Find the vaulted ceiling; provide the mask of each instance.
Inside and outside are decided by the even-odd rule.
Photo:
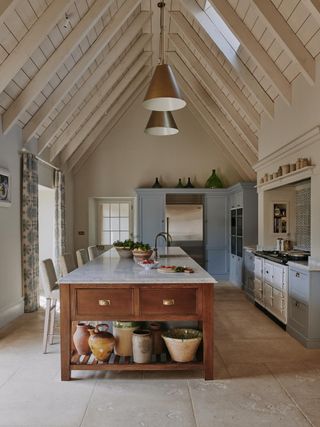
[[[21,127],[25,146],[37,139],[38,154],[71,170],[91,149],[102,141],[149,83],[153,68],[157,64],[159,44],[159,9],[155,0],[0,0],[0,113],[2,117],[2,129],[5,134],[16,124]],[[262,113],[273,119],[275,102],[280,96],[289,106],[292,101],[292,82],[301,75],[312,86],[315,81],[315,59],[320,51],[320,0],[166,0],[166,59],[174,68],[176,77],[192,112],[219,145],[231,158],[245,179],[255,179],[252,165],[256,164],[258,152],[258,135]],[[232,43],[219,23],[216,13],[222,18],[238,41],[239,47]]]

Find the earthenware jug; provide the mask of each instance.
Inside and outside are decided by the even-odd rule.
[[[138,329],[133,332],[132,340],[133,348],[133,361],[136,363],[148,363],[151,361],[152,349],[152,336],[150,330]]]
[[[93,327],[93,326],[85,324],[86,323],[78,323],[75,331],[73,335],[73,342],[77,352],[80,355],[87,355],[91,353],[91,350],[88,342],[90,335],[89,330],[94,328]]]
[[[115,339],[113,335],[105,330],[100,330],[103,328],[107,329],[109,325],[105,324],[99,324],[93,329],[88,330],[90,334],[89,341],[89,345],[92,352],[95,357],[98,361],[107,361],[114,348],[115,343]]]

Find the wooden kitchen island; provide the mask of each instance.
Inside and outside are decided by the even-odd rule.
[[[131,259],[121,259],[113,248],[82,267],[75,270],[59,280],[61,312],[60,316],[61,352],[61,380],[66,381],[71,379],[71,370],[191,370],[198,369],[203,370],[205,380],[213,380],[213,299],[215,279],[204,270],[183,251],[179,248],[172,247],[163,249],[160,261],[161,265],[178,265],[191,267],[196,271],[192,274],[182,273],[162,273],[154,269],[146,271]],[[152,362],[147,364],[135,364],[130,357],[120,357],[113,354],[107,362],[99,362],[92,356],[79,356],[74,349],[72,341],[72,334],[77,321],[109,321],[111,320],[134,321],[198,321],[203,333],[203,340],[195,360],[189,363],[181,363],[173,362],[167,352],[157,356],[153,355]]]

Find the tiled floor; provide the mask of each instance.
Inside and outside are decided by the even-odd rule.
[[[69,382],[59,382],[59,344],[51,346],[49,355],[41,355],[41,339],[43,320],[43,312],[25,315],[0,332],[0,426],[13,426],[44,427],[55,426],[75,427],[161,427],[270,426],[274,427],[285,426],[291,427],[320,426],[320,350],[307,350],[247,301],[242,292],[228,285],[216,287],[215,318],[215,381],[204,382],[198,373],[187,374],[182,372],[160,373],[93,373],[75,372],[76,380]]]

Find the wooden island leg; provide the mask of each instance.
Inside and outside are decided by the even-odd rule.
[[[212,284],[204,285],[203,294],[203,351],[204,373],[205,380],[213,380],[213,360],[214,356],[213,352],[214,344],[213,328],[214,292],[214,288]]]
[[[60,285],[60,329],[61,361],[61,381],[69,381],[71,378],[70,371],[71,339],[70,302],[70,286],[66,284],[67,285]]]

